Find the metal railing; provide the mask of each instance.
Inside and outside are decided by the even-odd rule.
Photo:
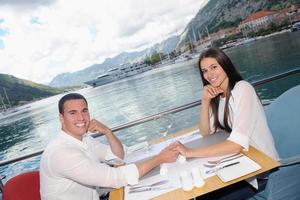
[[[146,117],[135,120],[113,127],[112,130],[114,132],[124,129],[128,128],[159,118],[166,115],[176,113],[193,107],[197,106],[201,104],[201,100],[198,100],[193,102],[171,109],[155,114],[147,116]],[[284,78],[288,76],[293,75],[300,73],[300,68],[297,68],[268,77],[257,81],[251,82],[254,87],[259,86],[264,84],[267,83]],[[26,155],[15,158],[2,161],[0,161],[0,166],[2,166],[17,162],[23,160],[37,156],[42,154],[44,150],[40,150]],[[92,137],[96,137],[103,136],[98,134],[93,134]],[[2,192],[1,188],[2,182],[0,179],[0,189]]]

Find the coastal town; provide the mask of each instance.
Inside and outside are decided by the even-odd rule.
[[[287,31],[293,30],[295,31],[299,29],[291,27],[295,24],[300,21],[300,4],[297,4],[290,7],[275,11],[262,10],[254,13],[249,16],[241,22],[238,26],[219,30],[220,31],[209,33],[208,29],[205,37],[201,37],[201,34],[196,30],[192,29],[193,33],[193,39],[181,46],[179,49],[180,52],[195,51],[201,51],[208,46],[212,46],[214,42],[216,44],[213,46],[218,46],[222,49],[235,46],[253,40],[248,38],[262,37],[265,35],[286,30]]]

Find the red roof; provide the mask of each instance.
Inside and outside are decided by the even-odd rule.
[[[269,11],[260,11],[258,12],[257,12],[253,14],[248,17],[242,22],[243,24],[257,19],[267,16],[273,15],[275,12]]]

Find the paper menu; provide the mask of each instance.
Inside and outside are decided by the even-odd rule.
[[[242,157],[232,160],[234,161],[224,163],[223,165],[229,164],[232,162],[239,162],[238,164],[228,167],[218,170],[216,174],[223,182],[227,182],[243,176],[249,174],[258,170],[261,169],[261,166],[246,156],[242,156]]]

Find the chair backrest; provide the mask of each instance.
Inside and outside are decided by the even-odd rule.
[[[268,124],[274,138],[275,145],[280,157],[281,158],[285,158],[299,154],[300,154],[300,147],[299,143],[300,139],[300,85],[292,88],[287,91],[278,97],[275,101],[271,103],[271,105],[267,107],[266,112]]]
[[[5,185],[4,184],[3,196],[3,200],[39,200],[41,199],[40,194],[40,188],[39,171],[33,171],[31,172],[27,172],[16,176],[7,181]]]

